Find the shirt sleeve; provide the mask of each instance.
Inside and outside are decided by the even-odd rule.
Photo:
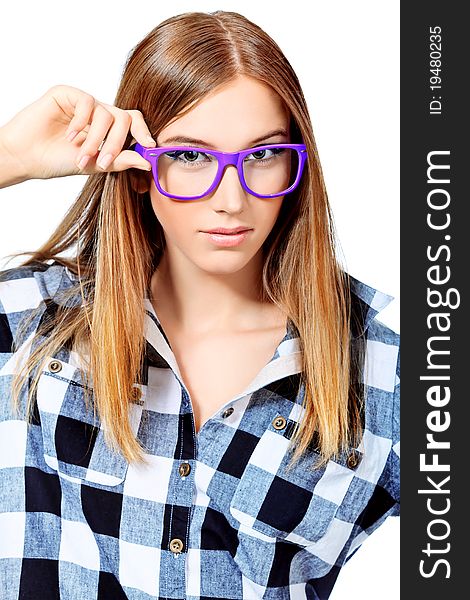
[[[391,428],[392,436],[392,446],[390,452],[390,492],[397,504],[393,508],[392,516],[398,516],[400,513],[400,351],[399,349],[397,358],[396,377],[392,403],[392,424]]]
[[[37,325],[39,314],[44,307],[43,296],[32,268],[24,267],[18,267],[0,272],[0,369],[11,357],[17,350],[16,345],[24,342],[25,338],[33,333]],[[22,330],[22,324],[26,324],[26,330]],[[22,336],[18,335],[21,330]]]

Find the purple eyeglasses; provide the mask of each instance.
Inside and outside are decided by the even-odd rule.
[[[231,153],[190,146],[155,147],[145,147],[137,142],[130,147],[151,163],[155,185],[160,193],[173,199],[184,200],[196,200],[208,195],[216,189],[220,182],[226,167],[230,165],[236,166],[240,182],[245,192],[261,198],[272,198],[285,195],[293,191],[299,183],[302,175],[307,155],[306,146],[302,144],[290,144],[284,143],[259,146]]]

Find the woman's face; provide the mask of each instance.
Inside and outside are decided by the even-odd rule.
[[[153,209],[164,231],[167,257],[181,265],[194,265],[207,272],[218,274],[234,273],[247,265],[261,250],[262,245],[276,222],[284,197],[259,198],[248,193],[241,186],[235,166],[230,165],[226,169],[219,185],[211,194],[198,200],[186,201],[172,199],[159,193],[151,176],[150,195]],[[205,142],[192,145],[221,151],[232,152],[264,144],[289,142],[289,116],[279,96],[269,87],[252,78],[241,76],[228,84],[222,86],[195,105],[191,111],[171,123],[160,132],[157,141],[159,147],[167,146],[190,145],[185,139],[192,138]],[[223,246],[216,242],[205,232],[219,227],[228,229],[242,227],[250,229],[240,244],[229,246]],[[170,142],[169,138],[179,138]]]

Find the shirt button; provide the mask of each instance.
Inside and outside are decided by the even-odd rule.
[[[177,554],[181,552],[183,548],[183,542],[178,538],[173,538],[170,542],[170,550],[175,554]]]
[[[179,465],[179,473],[181,477],[185,477],[190,473],[191,469],[190,463],[184,462]]]
[[[62,366],[61,362],[57,361],[58,360],[54,360],[49,363],[48,367],[51,372],[54,373],[60,372],[62,370]]]
[[[142,395],[142,391],[141,389],[137,387],[133,387],[131,391],[131,400],[132,402],[140,405],[144,403],[141,400]]]
[[[234,408],[232,407],[228,407],[222,414],[222,418],[226,418],[230,416],[234,411]]]
[[[347,465],[350,469],[354,469],[358,466],[361,461],[361,457],[359,453],[357,451],[353,450],[352,450],[348,456],[347,461],[346,460]]]
[[[277,416],[272,422],[273,427],[277,430],[281,430],[281,429],[285,428],[286,424],[286,420],[284,417],[280,416]]]

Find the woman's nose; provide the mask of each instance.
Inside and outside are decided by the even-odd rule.
[[[221,180],[213,195],[211,200],[217,210],[224,209],[231,212],[240,210],[246,200],[246,193],[240,182],[237,169],[235,165],[228,165],[224,170]]]

